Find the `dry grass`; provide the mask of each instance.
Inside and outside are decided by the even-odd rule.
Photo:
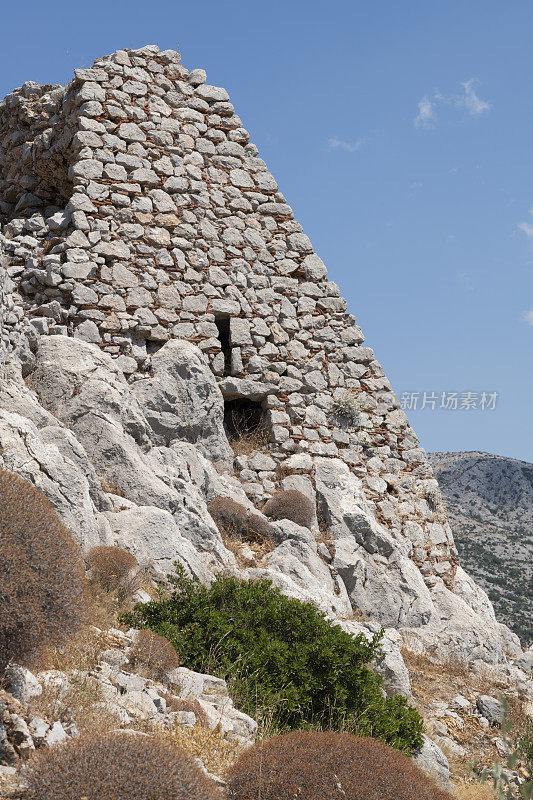
[[[460,780],[456,785],[454,789],[454,796],[459,800],[496,800],[497,796],[489,784],[480,782],[472,782],[470,783],[464,780]]]
[[[234,741],[228,740],[218,730],[209,731],[202,727],[186,728],[182,726],[176,726],[169,731],[165,731],[160,734],[166,741],[172,743],[175,747],[184,749],[195,758],[200,758],[209,772],[222,777],[229,768],[245,748]]]
[[[265,554],[272,551],[276,545],[269,537],[269,524],[257,514],[249,514],[244,506],[228,498],[217,497],[208,503],[208,510],[218,528],[225,546],[235,555],[238,564],[242,567],[254,566]],[[248,552],[252,551],[252,557]]]
[[[236,457],[237,456],[250,456],[258,452],[264,452],[268,450],[269,442],[269,435],[268,428],[265,424],[261,424],[255,429],[247,429],[243,426],[238,427],[238,423],[236,423],[237,433],[228,435],[228,441]]]
[[[254,537],[250,540],[242,539],[236,526],[233,530],[227,528],[221,532],[221,536],[224,546],[235,555],[239,567],[243,568],[256,566],[259,561],[267,554],[275,549],[275,543],[266,538],[261,541],[257,541]],[[250,550],[252,554],[250,557]]]
[[[501,731],[496,728],[483,729],[478,717],[458,711],[459,720],[436,713],[435,702],[440,700],[449,703],[457,694],[461,694],[474,704],[477,695],[486,694],[499,698],[506,698],[508,703],[508,719],[511,724],[510,739],[520,735],[526,726],[525,704],[512,694],[510,686],[492,673],[489,666],[482,674],[471,672],[466,663],[455,659],[442,659],[438,661],[404,647],[402,654],[410,675],[411,686],[416,708],[426,720],[437,717],[447,726],[450,738],[465,749],[465,756],[448,755],[452,780],[458,781],[464,795],[457,795],[464,800],[483,800],[494,797],[490,785],[473,782],[470,765],[474,767],[477,774],[484,768],[490,768],[495,761],[503,762],[492,739],[501,736]]]
[[[31,702],[30,707],[31,713],[52,721],[60,720],[64,727],[74,723],[81,736],[90,735],[98,735],[109,731],[117,727],[120,722],[119,718],[112,714],[104,699],[101,689],[96,679],[86,675],[69,675],[70,686],[64,692],[52,686],[44,688],[42,694]]]
[[[42,652],[42,657],[37,665],[37,669],[50,669],[68,672],[74,670],[89,670],[94,668],[98,659],[98,655],[106,646],[105,634],[93,627],[86,626],[77,635],[69,638],[63,646],[48,646]]]

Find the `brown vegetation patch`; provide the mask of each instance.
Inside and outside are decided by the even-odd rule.
[[[376,740],[334,732],[293,732],[259,742],[240,756],[227,772],[228,796],[233,800],[293,800],[297,798],[319,800],[368,800],[373,797],[382,800],[451,800],[451,795],[443,791],[406,756]]]
[[[249,513],[242,505],[228,498],[216,497],[206,505],[220,532],[225,546],[236,556],[238,562],[244,566],[250,566],[251,560],[244,553],[244,545],[248,546],[253,554],[253,559],[258,559],[275,548],[275,543],[270,539],[271,533],[269,524],[257,514]]]
[[[139,567],[136,557],[122,548],[114,546],[95,546],[89,552],[87,558],[87,565],[90,571],[90,580],[106,591],[118,591],[123,595],[132,594],[138,586]]]
[[[134,641],[131,652],[131,658],[136,665],[141,665],[148,674],[156,679],[158,679],[167,672],[179,667],[179,657],[173,645],[166,639],[158,634],[151,631],[143,629],[138,631],[135,635]]]
[[[158,736],[149,736],[137,733],[123,732],[72,740],[65,744],[43,750],[29,761],[27,769],[29,786],[25,794],[26,800],[72,800],[77,797],[89,800],[135,800],[142,798],[153,800],[214,800],[221,797],[213,782],[207,779],[189,753]]]
[[[79,628],[84,619],[84,571],[81,551],[70,533],[57,516],[52,505],[33,485],[7,470],[0,468],[0,676],[11,659],[21,661],[37,654],[45,644],[59,644]]]
[[[190,712],[194,713],[199,726],[203,728],[208,728],[208,718],[204,710],[198,700],[184,699],[176,697],[168,693],[163,693],[162,695],[166,702],[168,710],[177,712],[180,711]]]
[[[292,521],[300,526],[310,528],[315,518],[315,504],[304,494],[296,490],[290,490],[278,491],[265,505],[263,511],[265,515],[274,520],[279,520],[286,519]]]

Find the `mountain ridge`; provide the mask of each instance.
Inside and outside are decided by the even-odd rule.
[[[478,451],[427,453],[445,500],[456,543],[464,566],[486,590],[501,619],[513,629],[527,645],[533,638],[533,571],[530,565],[533,561],[533,464],[523,460]],[[510,538],[513,546],[509,547]]]

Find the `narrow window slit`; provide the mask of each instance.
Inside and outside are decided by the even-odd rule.
[[[219,316],[215,317],[215,322],[218,332],[218,338],[220,342],[222,352],[224,356],[224,375],[231,375],[231,356],[230,333],[230,317],[226,315],[227,316]]]

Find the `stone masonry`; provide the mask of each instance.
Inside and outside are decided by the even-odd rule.
[[[236,114],[225,89],[207,84],[205,71],[184,69],[178,53],[149,46],[133,51],[120,50],[95,62],[92,68],[75,70],[75,79],[66,87],[26,83],[0,102],[0,246],[7,256],[8,306],[3,303],[3,348],[15,347],[23,313],[36,333],[70,335],[94,343],[114,357],[129,381],[141,381],[150,375],[151,356],[170,338],[188,339],[203,351],[227,402],[259,409],[269,442],[260,455],[236,457],[234,465],[248,495],[258,505],[278,488],[312,480],[312,456],[340,457],[361,479],[378,518],[395,535],[411,542],[411,555],[430,587],[438,575],[452,588],[458,558],[442,499],[428,461],[381,367],[350,314],[336,284],[326,278],[326,270]]]

